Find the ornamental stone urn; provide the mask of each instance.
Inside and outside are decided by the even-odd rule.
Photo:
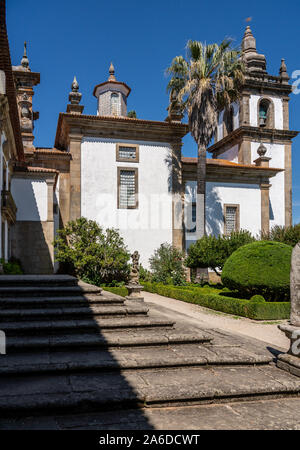
[[[140,256],[137,250],[131,255],[132,263],[132,264],[130,276],[130,280],[128,284],[126,287],[128,290],[128,296],[126,296],[126,300],[131,300],[143,302],[145,300],[144,299],[141,295],[141,291],[143,290],[143,286],[139,284],[139,260]]]
[[[286,336],[290,339],[290,347],[287,353],[278,355],[277,366],[295,375],[300,376],[300,242],[294,248],[292,254],[290,280],[290,293],[291,308],[290,321],[286,324],[278,325],[279,329],[284,332]]]

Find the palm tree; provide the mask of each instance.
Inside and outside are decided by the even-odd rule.
[[[205,235],[205,199],[206,177],[206,149],[210,143],[215,133],[218,117],[218,113],[224,109],[228,111],[232,102],[238,100],[241,87],[244,81],[244,69],[239,50],[231,48],[231,41],[227,39],[220,44],[205,45],[198,41],[187,41],[187,58],[180,56],[175,57],[167,71],[171,78],[168,84],[168,89],[171,101],[170,108],[180,107],[183,112],[187,112],[190,131],[198,146],[197,176],[196,227],[196,238],[198,239]]]

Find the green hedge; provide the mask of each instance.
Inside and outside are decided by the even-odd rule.
[[[128,291],[126,287],[109,287],[101,285],[102,289],[113,293],[120,296],[124,297],[128,295]]]
[[[145,282],[143,285],[145,291],[154,293],[179,300],[200,305],[215,310],[234,315],[236,315],[258,320],[267,320],[287,319],[290,315],[290,302],[266,302],[262,303],[252,302],[248,300],[230,297],[214,294],[202,293],[200,288],[181,289],[160,284]]]

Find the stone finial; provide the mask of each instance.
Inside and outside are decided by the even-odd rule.
[[[255,52],[256,54],[256,40],[253,35],[251,29],[249,25],[246,28],[242,42],[242,49],[243,53],[251,52]]]
[[[260,157],[265,156],[266,152],[267,152],[267,148],[261,143],[258,148],[257,151],[257,152]]]
[[[27,69],[29,68],[29,61],[27,55],[27,44],[25,40],[24,45],[24,51],[23,56],[21,60],[21,66]]]
[[[78,93],[79,87],[77,80],[75,75],[72,83],[71,86],[71,91],[69,94],[69,100],[71,104],[79,104],[81,99],[82,95],[79,91]]]
[[[283,83],[288,83],[289,79],[288,73],[287,72],[287,68],[285,63],[285,59],[281,59],[281,63],[279,73],[281,79]]]
[[[82,95],[79,91],[79,85],[77,81],[76,77],[75,75],[72,83],[71,86],[71,91],[69,94],[69,98],[70,104],[67,105],[67,112],[77,114],[81,114],[84,108],[84,106],[79,104],[81,100]]]
[[[109,75],[110,73],[108,80],[109,81],[116,81],[116,79],[114,73],[115,75],[115,69],[112,62],[111,63],[109,69]]]

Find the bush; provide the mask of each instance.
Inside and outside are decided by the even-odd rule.
[[[250,301],[254,302],[261,303],[265,302],[265,300],[263,296],[259,295],[255,295],[251,297],[250,300]]]
[[[248,298],[256,294],[262,294],[267,301],[284,301],[289,299],[290,270],[292,247],[281,243],[268,241],[259,241],[244,246],[235,251],[228,259],[224,266],[222,274],[222,281],[225,286],[233,290],[237,290],[242,297]]]
[[[186,265],[191,268],[206,268],[208,267],[215,271],[218,276],[220,274],[217,269],[222,269],[226,261],[231,254],[240,247],[246,244],[252,243],[255,239],[249,232],[245,230],[236,231],[227,236],[223,236],[219,235],[218,237],[212,235],[208,236],[204,236],[189,247],[188,256],[185,262]]]
[[[14,260],[13,259],[7,262],[6,263],[4,259],[0,259],[0,263],[1,263],[3,267],[3,271],[5,275],[19,275],[23,274],[20,263],[18,261]]]
[[[263,240],[268,240],[285,243],[285,244],[290,245],[293,247],[300,241],[300,224],[299,224],[292,226],[288,227],[280,226],[277,225],[272,228],[269,233],[262,233],[261,236]]]
[[[257,302],[252,302],[245,299],[232,298],[210,293],[203,293],[203,289],[198,287],[189,289],[177,288],[173,286],[167,286],[155,283],[143,283],[145,292],[146,291],[154,293],[179,300],[200,305],[214,310],[226,313],[245,317],[257,320],[266,320],[287,319],[290,315],[290,302],[274,302],[270,303],[266,302],[261,303]]]
[[[152,275],[150,271],[146,269],[141,265],[139,267],[139,276],[141,281],[150,282],[152,281]]]
[[[166,284],[171,284],[178,285],[185,284],[185,274],[183,262],[184,257],[184,253],[179,250],[168,243],[164,243],[156,250],[154,254],[149,260],[152,273],[152,280],[155,282],[160,282]]]
[[[104,230],[94,221],[82,217],[74,221],[69,222],[64,229],[58,230],[58,235],[54,242],[56,260],[63,264],[67,273],[73,274],[94,284],[99,285],[105,283],[127,281],[129,273],[129,267],[128,263],[130,256],[124,243],[117,230],[111,229]]]

